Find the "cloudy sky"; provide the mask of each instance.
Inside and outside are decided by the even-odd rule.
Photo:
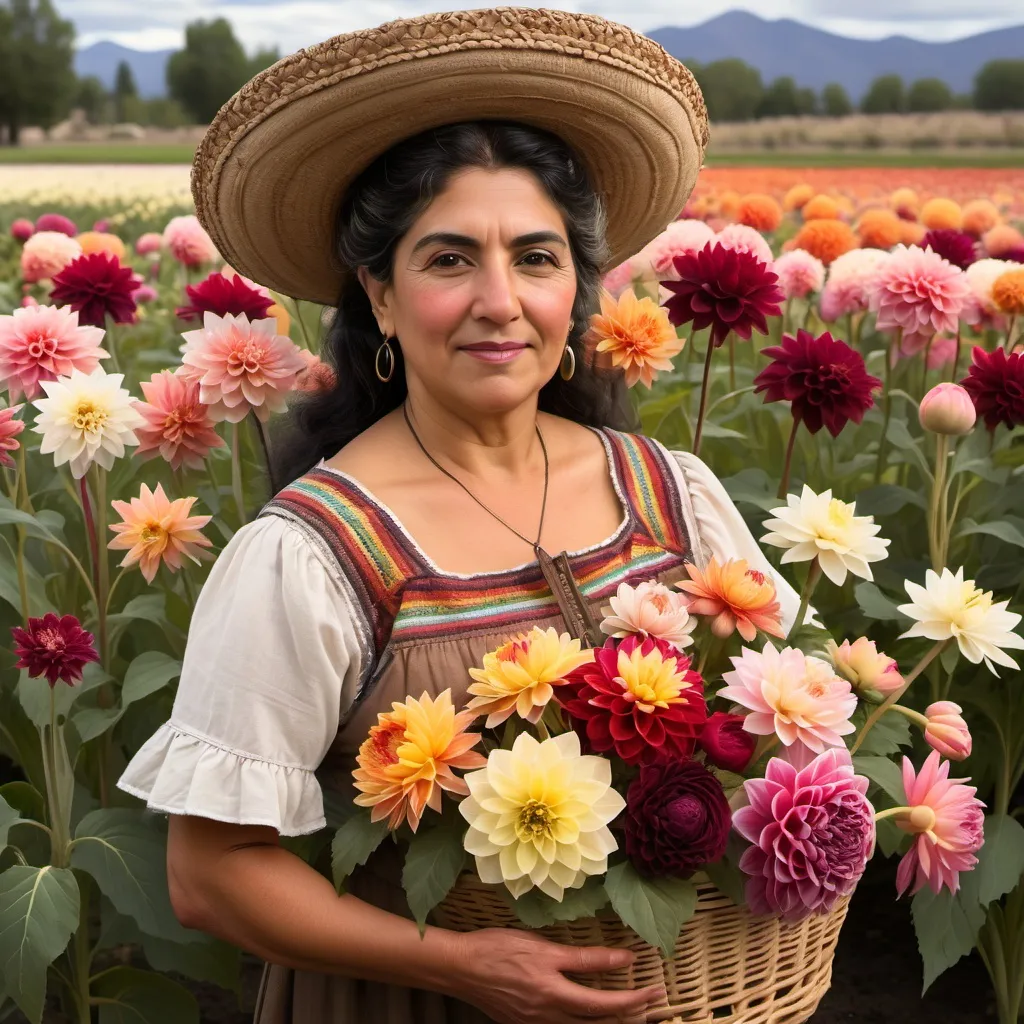
[[[391,19],[458,7],[443,0],[361,0],[357,3],[330,0],[166,0],[141,3],[137,0],[56,0],[58,10],[77,24],[79,45],[84,46],[105,38],[139,50],[181,47],[185,23],[198,18],[228,17],[245,46],[251,50],[261,46],[277,46],[283,54],[342,32],[373,26]],[[592,0],[588,3],[552,0],[535,5],[598,13],[644,32],[661,26],[698,24],[729,9],[746,8],[766,18],[791,18],[843,35],[876,38],[898,33],[929,40],[946,40],[1023,21],[1021,0],[737,0],[707,0],[699,4],[681,4],[676,0]],[[487,6],[482,2],[463,5],[467,7]]]

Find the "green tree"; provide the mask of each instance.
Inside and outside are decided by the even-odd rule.
[[[18,145],[22,126],[35,125],[47,130],[68,113],[77,88],[73,67],[74,25],[59,17],[50,0],[10,0],[0,6],[0,124],[5,125],[8,144]]]
[[[952,91],[945,82],[937,78],[925,78],[914,81],[907,92],[907,109],[912,112],[934,112],[952,109],[954,105],[954,99]]]
[[[280,53],[277,47],[271,48],[260,48],[249,60],[249,76],[252,77],[267,68],[280,59]]]
[[[137,100],[138,94],[136,85],[130,65],[125,61],[120,61],[117,67],[114,88],[115,116],[116,121],[121,122],[129,120],[128,107],[137,108],[138,104],[130,104],[130,100]]]
[[[94,125],[102,123],[107,115],[108,95],[102,82],[97,76],[88,76],[78,80],[72,106],[82,109],[88,122]]]
[[[174,128],[181,127],[189,122],[185,112],[177,101],[164,97],[156,97],[143,102],[142,118],[145,124],[163,128]]]
[[[898,74],[889,74],[875,78],[860,104],[862,112],[870,114],[893,113],[904,112],[906,104],[904,86],[902,79]]]
[[[772,117],[797,116],[799,112],[798,89],[793,78],[789,76],[775,78],[765,89],[757,109],[757,118]]]
[[[711,121],[747,121],[755,117],[764,95],[764,87],[759,71],[738,58],[729,58],[702,65],[691,66],[691,70],[695,76],[704,96]]]
[[[991,60],[981,68],[975,77],[973,95],[975,109],[991,111],[1024,109],[1024,60],[1017,59]]]
[[[853,106],[845,89],[841,84],[832,82],[825,85],[822,92],[822,108],[826,116],[833,117],[840,117],[847,116],[853,112]]]
[[[797,112],[798,116],[804,116],[816,114],[819,110],[819,97],[811,87],[800,87],[797,92]]]
[[[229,22],[222,17],[211,21],[195,21],[186,26],[184,49],[172,54],[168,61],[166,74],[169,93],[196,123],[209,123],[222,105],[251,77],[249,59],[234,34]]]

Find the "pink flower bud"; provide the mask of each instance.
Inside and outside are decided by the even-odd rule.
[[[33,223],[26,219],[22,218],[16,220],[11,224],[10,231],[12,237],[19,242],[25,242],[36,232]]]
[[[861,637],[851,644],[847,639],[840,645],[829,639],[826,647],[836,673],[851,684],[852,688],[863,698],[879,701],[903,686],[904,681],[896,661],[876,649],[875,642],[865,637]]]
[[[974,404],[966,389],[958,384],[943,382],[930,389],[922,399],[919,410],[919,416],[922,427],[937,434],[952,435],[962,435],[968,433],[974,426],[976,419],[976,412]]]
[[[715,711],[705,722],[699,740],[700,747],[705,751],[707,762],[716,767],[739,774],[747,768],[756,747],[757,737],[743,729],[744,716]]]
[[[963,760],[970,755],[972,748],[972,739],[967,725],[961,714],[962,708],[956,703],[949,701],[940,701],[927,706],[925,713],[928,723],[925,729],[925,739],[932,748],[951,760]]]

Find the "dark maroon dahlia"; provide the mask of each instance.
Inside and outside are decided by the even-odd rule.
[[[1001,347],[989,352],[977,345],[972,349],[972,364],[969,368],[968,376],[959,382],[969,393],[979,417],[984,419],[987,428],[991,431],[1002,422],[1010,429],[1024,424],[1024,354],[1018,353],[1007,354]]]
[[[718,768],[738,774],[742,774],[749,765],[757,744],[757,737],[742,727],[746,716],[724,712],[715,712],[707,719],[699,738],[699,746],[704,751],[706,762]]]
[[[30,677],[45,676],[52,688],[59,679],[70,685],[82,679],[82,669],[87,662],[98,661],[99,656],[93,645],[93,635],[82,628],[78,619],[73,615],[58,616],[51,612],[40,618],[29,617],[27,630],[20,627],[12,627],[11,632],[15,642],[14,653],[19,659],[15,664],[16,668],[26,669]]]
[[[977,260],[976,244],[974,238],[967,233],[952,229],[932,229],[925,234],[920,244],[921,248],[931,248],[935,253],[961,269],[965,269]]]
[[[1024,246],[1017,246],[1003,252],[1000,258],[1007,261],[1015,262],[1024,264]]]
[[[249,321],[266,318],[268,309],[274,304],[273,300],[250,286],[237,275],[230,278],[219,272],[214,272],[198,284],[186,286],[186,293],[192,304],[176,308],[176,315],[183,320],[201,320],[205,312],[210,312],[222,317],[226,315],[246,315]]]
[[[731,811],[721,783],[703,764],[690,760],[644,765],[627,790],[624,821],[626,855],[641,874],[654,877],[687,877],[705,865],[717,861],[724,855],[731,825]]]
[[[684,253],[674,257],[673,265],[680,280],[665,280],[660,284],[675,294],[664,302],[670,320],[676,327],[692,321],[694,331],[711,327],[711,338],[716,348],[722,344],[731,330],[748,341],[754,328],[764,335],[768,333],[766,317],[780,315],[784,295],[778,285],[778,276],[753,253],[726,248],[716,242],[710,242],[697,253]]]
[[[613,753],[630,765],[690,757],[707,716],[702,677],[690,669],[691,659],[664,641],[632,635],[620,641],[610,638],[595,653],[595,660],[574,670],[554,693],[569,715],[574,728],[584,737],[586,746],[595,753]]]
[[[105,328],[108,314],[115,323],[133,323],[137,307],[133,294],[136,285],[132,269],[122,265],[115,255],[102,252],[78,256],[53,278],[51,301],[56,305],[67,305],[79,313],[79,324]]]
[[[834,338],[828,331],[817,337],[799,328],[796,335],[784,335],[780,346],[765,347],[761,352],[773,360],[755,379],[755,393],[766,391],[765,402],[790,401],[794,418],[803,423],[813,435],[824,425],[835,438],[850,419],[859,425],[864,414],[875,403],[871,392],[882,387],[882,381],[866,372],[863,357],[844,342]]]

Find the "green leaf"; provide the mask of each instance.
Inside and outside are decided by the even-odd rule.
[[[909,504],[927,510],[927,502],[922,494],[907,487],[889,484],[883,484],[864,489],[856,495],[857,515],[870,515],[878,517],[893,515]]]
[[[80,741],[84,744],[108,731],[121,717],[123,713],[123,708],[119,707],[104,708],[97,707],[93,708],[84,708],[76,712],[72,718],[72,723],[79,737]]]
[[[896,447],[909,453],[911,459],[917,463],[927,481],[932,477],[931,469],[915,438],[910,433],[905,422],[901,419],[894,417],[890,421],[887,433],[888,440]]]
[[[0,796],[0,853],[4,850],[8,844],[8,834],[10,829],[21,817],[19,811],[15,808],[11,806]]]
[[[402,880],[410,908],[422,934],[430,911],[442,901],[454,884],[463,867],[466,856],[463,841],[465,826],[448,826],[442,825],[414,835],[409,844],[403,869]]]
[[[119,966],[103,972],[92,979],[91,996],[105,1001],[100,1004],[99,1024],[200,1024],[198,1003],[192,993],[170,979],[154,972]]]
[[[336,831],[332,844],[332,873],[336,890],[340,893],[344,890],[344,882],[357,866],[365,864],[370,855],[375,851],[388,832],[386,818],[376,823],[370,822],[370,812],[361,810],[355,813]]]
[[[628,861],[609,868],[604,884],[613,908],[623,922],[650,944],[659,948],[666,959],[672,956],[680,929],[696,910],[698,895],[697,889],[691,881],[671,878],[649,879],[641,876]]]
[[[31,1024],[40,1024],[45,998],[48,966],[64,951],[79,922],[79,888],[73,872],[68,868],[40,867],[17,865],[0,874],[0,963],[7,995],[16,1002]]]
[[[859,749],[862,755],[880,755],[884,757],[899,753],[902,748],[912,745],[912,738],[908,718],[897,712],[886,712],[873,726]]]
[[[899,828],[893,818],[880,820],[876,824],[876,842],[884,857],[889,858],[898,853],[909,836]]]
[[[826,650],[827,641],[833,639],[831,633],[826,629],[807,623],[805,623],[791,630],[785,641],[786,646],[794,647],[808,655],[823,655]]]
[[[58,540],[41,518],[18,509],[13,508],[8,505],[0,508],[0,525],[19,524],[25,527],[27,535],[50,541]]]
[[[868,618],[878,620],[901,620],[905,618],[902,613],[898,611],[897,604],[881,591],[875,583],[868,581],[862,581],[855,586],[854,591],[857,602],[861,610]]]
[[[747,876],[740,869],[737,862],[730,859],[723,858],[722,860],[704,865],[703,869],[711,882],[737,906],[743,906],[746,902],[745,890]]]
[[[17,694],[23,710],[37,728],[48,728],[50,719],[50,686],[45,677],[30,678],[26,669],[22,669],[17,686]],[[72,686],[58,680],[53,689],[57,719],[66,718],[71,707],[82,694],[101,685],[111,678],[95,663],[88,663],[84,666],[81,681]]]
[[[974,948],[979,931],[985,919],[985,910],[979,906],[965,905],[945,888],[936,895],[926,885],[912,899],[912,914],[919,947],[924,966],[923,995],[936,978]]]
[[[0,598],[8,603],[20,614],[21,608],[20,586],[17,568],[17,558],[14,550],[5,537],[0,536]],[[29,615],[42,617],[50,608],[45,589],[45,581],[28,558],[24,558],[24,568]]]
[[[179,941],[190,941],[194,933],[182,927],[171,909],[166,872],[166,843],[164,835],[144,819],[145,812],[126,808],[107,808],[88,812],[77,825],[71,857],[72,866],[86,872],[94,878],[103,893],[120,913],[131,916],[144,932]]]
[[[978,864],[969,872],[961,874],[961,901],[966,903],[974,902],[983,907],[1014,889],[1024,874],[1024,826],[1014,818],[1004,815],[993,815],[985,818],[984,829],[984,842],[978,853]]]
[[[882,789],[892,800],[894,806],[902,806],[906,799],[901,771],[895,762],[884,756],[864,755],[859,754],[853,758],[854,771],[859,775],[865,776]]]
[[[172,971],[196,980],[211,982],[238,993],[240,989],[240,950],[222,941],[214,939],[204,942],[181,943],[143,934],[141,940],[146,960],[154,970],[164,973]]]
[[[992,536],[1017,547],[1024,548],[1024,535],[1014,526],[1008,522],[995,520],[977,523],[969,519],[965,519],[955,534],[956,539],[978,534]]]
[[[503,885],[500,892],[522,923],[532,928],[538,928],[564,921],[570,921],[593,916],[608,903],[609,898],[604,886],[598,878],[588,878],[584,885],[576,889],[565,890],[562,901],[557,901],[537,889],[532,889],[518,898],[513,898]]]
[[[18,780],[0,786],[0,797],[23,818],[29,818],[41,822],[45,820],[46,811],[45,802],[42,796],[33,786],[26,782]]]
[[[147,651],[134,658],[127,671],[121,693],[122,705],[125,707],[161,689],[180,674],[181,662],[159,651]]]

